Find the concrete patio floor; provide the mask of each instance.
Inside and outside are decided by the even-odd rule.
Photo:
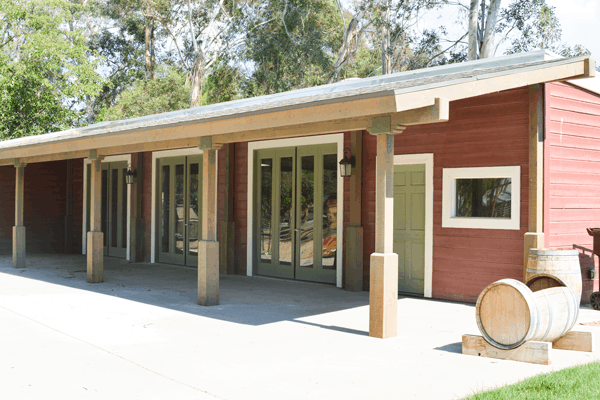
[[[196,305],[196,269],[155,264],[133,263],[107,257],[103,284],[85,283],[85,257],[70,255],[28,255],[26,270],[13,270],[10,256],[0,256],[0,399],[131,399],[298,399],[457,399],[481,390],[517,381],[529,376],[599,359],[600,353],[594,354],[553,350],[553,365],[544,366],[461,355],[461,334],[477,334],[474,305],[413,298],[398,298],[399,333],[398,338],[383,340],[368,337],[368,292],[348,293],[332,286],[245,276],[221,276],[221,306],[205,307]],[[582,307],[579,322],[600,320],[600,312]]]

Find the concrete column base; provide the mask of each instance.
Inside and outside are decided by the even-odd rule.
[[[370,292],[369,301],[370,305],[369,314],[369,336],[380,338],[391,338],[397,336],[397,312],[398,290],[398,255],[394,253],[372,253],[370,259]]]
[[[544,233],[536,233],[528,232],[524,234],[524,267],[523,274],[524,274],[523,278],[525,281],[526,269],[528,261],[529,250],[533,248],[545,248],[545,242]]]
[[[221,221],[220,248],[220,273],[225,274],[234,274],[234,261],[235,227],[235,223],[231,221]]]
[[[92,283],[99,283],[103,282],[103,255],[104,251],[103,232],[97,232],[93,231],[87,233],[87,282]]]
[[[198,242],[198,305],[211,306],[219,304],[219,242],[215,241],[206,241],[202,240]]]
[[[345,275],[345,290],[355,292],[363,290],[363,228],[360,226],[348,226],[346,232],[346,241],[345,258],[346,262]]]
[[[13,261],[13,268],[26,268],[26,226],[14,226],[13,229],[12,253]]]

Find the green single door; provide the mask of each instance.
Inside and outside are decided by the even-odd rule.
[[[425,213],[425,165],[396,165],[394,170],[394,252],[398,254],[399,264],[399,275],[398,292],[423,295],[424,291],[424,265]]]
[[[201,226],[200,212],[202,205],[201,187],[202,161],[202,155],[164,158],[158,160],[157,220],[158,226],[157,245],[159,262],[197,267],[198,263],[198,243]]]
[[[337,245],[337,181],[338,177],[337,144],[259,150],[255,153],[254,232],[256,274],[276,277],[328,283],[335,283],[336,275]]]

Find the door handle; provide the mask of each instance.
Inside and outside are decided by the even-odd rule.
[[[293,229],[297,232],[300,232],[302,230],[298,229]]]

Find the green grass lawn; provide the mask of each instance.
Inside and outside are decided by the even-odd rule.
[[[546,400],[557,399],[581,400],[600,399],[600,362],[596,362],[533,377],[512,385],[498,389],[480,393],[464,399],[474,400],[501,399],[542,399]]]

